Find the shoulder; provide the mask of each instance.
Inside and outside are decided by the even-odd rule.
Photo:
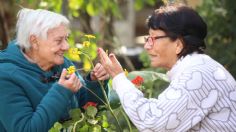
[[[0,63],[0,69],[1,73],[0,76],[3,76],[1,75],[6,73],[10,74],[16,71],[19,67],[18,66],[14,64],[9,62],[10,63],[5,62],[4,63]]]
[[[171,84],[181,86],[188,91],[194,91],[205,90],[206,93],[206,88],[209,92],[210,91],[213,89],[221,88],[223,84],[234,83],[235,81],[233,82],[229,80],[234,80],[227,70],[220,64],[214,60],[209,57],[210,56],[206,56],[201,58],[202,60],[202,62],[197,65],[193,65],[185,69],[180,73],[178,75],[171,83]]]
[[[19,74],[16,72],[20,72],[17,70],[17,67],[12,64],[8,63],[10,64],[4,63],[6,64],[1,64],[0,67],[1,74],[0,75],[0,84],[3,85],[7,83],[8,82],[12,82],[18,80],[17,78],[19,78],[20,73]]]

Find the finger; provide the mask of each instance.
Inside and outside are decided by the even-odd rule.
[[[106,80],[110,78],[109,74],[106,74],[98,78],[98,80]]]
[[[106,70],[102,68],[103,69],[99,69],[99,70],[95,72],[95,76],[98,78],[103,76],[107,74]]]
[[[74,83],[74,90],[72,91],[77,92],[78,91],[80,87],[78,86],[80,86],[80,82],[79,79],[76,79]]]
[[[76,78],[77,78],[75,74],[76,73],[73,73],[68,80],[68,81],[73,82],[75,82]]]
[[[60,77],[61,80],[65,80],[66,79],[67,71],[64,67],[63,69]]]
[[[97,63],[94,68],[93,71],[95,72],[100,70],[98,69],[100,69],[102,65],[99,63]]]
[[[113,64],[117,69],[118,70],[122,70],[123,72],[123,69],[121,65],[115,55],[113,53],[109,55],[109,57]]]
[[[90,72],[91,76],[95,76],[95,72],[93,71]]]
[[[76,78],[75,79],[73,83],[73,85],[76,89],[77,85],[77,84],[79,80],[80,79]]]
[[[120,65],[121,66],[115,55],[112,53],[108,55],[110,56],[109,57],[112,63],[115,64]]]
[[[79,81],[81,80],[78,80],[77,85],[77,90],[78,90],[83,86],[81,82]]]
[[[105,59],[106,55],[104,54],[104,50],[102,48],[98,48],[98,54],[101,64],[104,64],[105,63]]]
[[[100,60],[101,64],[104,65],[107,63],[109,63],[107,64],[111,63],[110,59],[109,58],[102,48],[98,48],[98,53]]]
[[[101,76],[101,75],[106,73],[106,71],[103,66],[99,63],[98,62],[97,67],[94,71],[93,69],[95,76]]]

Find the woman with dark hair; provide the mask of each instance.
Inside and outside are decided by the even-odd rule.
[[[204,53],[205,45],[204,40],[207,34],[207,25],[198,14],[192,9],[183,5],[171,5],[162,7],[157,10],[148,18],[147,23],[149,30],[149,36],[145,40],[146,42],[144,46],[150,57],[152,67],[161,67],[168,70],[167,74],[170,80],[170,85],[159,95],[158,99],[154,98],[150,99],[145,98],[140,90],[136,89],[134,85],[127,79],[120,64],[117,60],[114,54],[107,55],[101,48],[98,51],[101,63],[113,79],[113,87],[118,94],[123,107],[129,117],[136,127],[141,131],[175,131],[182,132],[186,131],[217,132],[229,132],[236,131],[236,81],[228,71],[220,64]]]

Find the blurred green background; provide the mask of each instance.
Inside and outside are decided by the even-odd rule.
[[[15,28],[17,12],[23,7],[36,9],[37,8],[41,8],[46,9],[60,13],[66,16],[70,19],[72,32],[70,41],[71,47],[82,42],[82,35],[87,34],[95,34],[97,38],[96,46],[102,47],[110,52],[115,52],[118,56],[124,67],[130,71],[143,69],[144,68],[149,68],[149,62],[148,58],[143,50],[143,46],[142,37],[148,33],[145,24],[145,20],[149,14],[150,14],[161,5],[173,2],[182,2],[196,9],[208,24],[208,35],[206,40],[207,46],[207,53],[222,64],[236,77],[236,63],[235,59],[236,55],[236,16],[235,18],[236,10],[236,0],[209,0],[205,1],[201,0],[0,0],[0,49],[6,48],[8,42],[15,38]],[[94,54],[96,48],[92,48],[90,52]]]

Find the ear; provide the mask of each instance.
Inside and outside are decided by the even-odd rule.
[[[34,35],[30,35],[29,41],[31,45],[32,48],[37,49],[38,47],[38,38]]]
[[[176,48],[175,53],[178,54],[182,51],[183,47],[183,44],[181,40],[179,39],[177,39],[176,42]]]

